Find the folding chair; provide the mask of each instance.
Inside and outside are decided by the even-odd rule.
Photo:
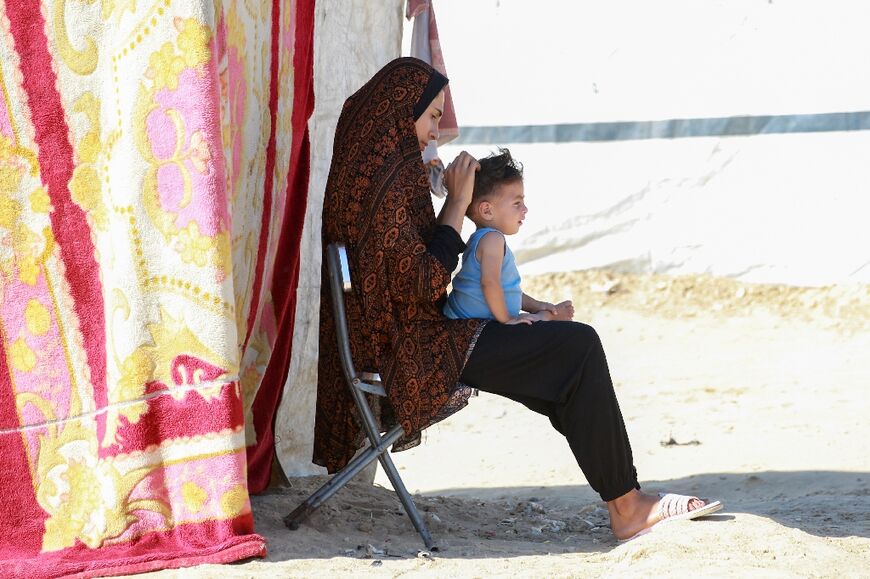
[[[365,396],[366,393],[383,397],[387,396],[378,373],[359,372],[355,369],[352,359],[344,303],[344,292],[351,291],[351,280],[346,250],[343,244],[330,244],[327,248],[327,256],[330,288],[341,364],[365,431],[369,445],[326,483],[282,520],[290,530],[296,530],[302,522],[322,504],[374,460],[379,460],[412,523],[420,535],[427,549],[437,550],[422,518],[398,473],[387,448],[405,433],[399,424],[384,435],[380,435],[376,421]]]

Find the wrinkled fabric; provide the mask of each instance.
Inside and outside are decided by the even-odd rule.
[[[411,56],[418,58],[430,64],[439,72],[446,75],[446,67],[440,42],[434,9],[431,0],[409,0],[406,10],[406,19],[414,19],[411,44]],[[440,125],[438,144],[443,145],[459,137],[459,129],[451,92],[449,85],[445,90],[445,105]]]
[[[604,350],[597,332],[586,324],[570,321],[550,321],[515,325],[489,323],[481,334],[462,374],[462,381],[481,390],[510,398],[549,418],[553,427],[565,437],[575,458],[591,487],[606,501],[610,501],[639,486],[630,443],[610,374]]]
[[[308,171],[307,124],[312,97],[313,0],[128,2],[66,2],[62,0],[5,0],[0,7],[0,183],[0,537],[0,575],[31,578],[128,574],[266,555],[264,538],[256,534],[248,492],[268,483],[272,454],[271,423],[282,389],[290,345],[299,253],[299,216],[305,212]]]

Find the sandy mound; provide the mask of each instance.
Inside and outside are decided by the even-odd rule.
[[[577,319],[590,319],[599,308],[608,307],[667,317],[689,317],[705,313],[714,313],[724,317],[753,315],[761,313],[792,320],[814,321],[821,324],[851,330],[870,329],[870,286],[858,284],[809,288],[767,284],[755,284],[708,276],[671,276],[656,274],[622,274],[606,270],[587,270],[583,271],[554,273],[526,278],[523,282],[523,291],[534,296],[548,296],[553,300],[573,299],[577,310]]]
[[[482,393],[463,411],[428,430],[421,446],[393,457],[442,550],[427,554],[394,493],[386,488],[352,483],[329,501],[297,531],[287,531],[280,520],[326,479],[294,479],[290,487],[252,498],[257,529],[269,542],[267,560],[158,573],[159,577],[307,577],[423,575],[437,577],[753,576],[860,577],[870,569],[870,375],[870,292],[867,287],[801,288],[755,285],[705,277],[636,276],[592,271],[532,277],[524,281],[524,291],[544,300],[574,299],[578,319],[593,324],[603,339],[642,485],[648,490],[687,493],[724,500],[726,511],[705,521],[671,523],[630,543],[618,544],[609,532],[604,506],[586,483],[564,441],[545,419],[508,400]],[[387,485],[381,472],[375,482]]]

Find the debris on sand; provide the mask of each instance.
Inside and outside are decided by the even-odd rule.
[[[702,444],[696,438],[686,442],[679,442],[670,435],[669,439],[660,441],[660,445],[663,447],[682,446],[697,446]]]

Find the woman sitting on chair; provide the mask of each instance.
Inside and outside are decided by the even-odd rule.
[[[389,63],[345,102],[336,131],[331,168],[325,192],[322,226],[323,249],[335,241],[346,244],[355,289],[345,299],[354,361],[359,369],[379,372],[388,396],[379,412],[384,430],[398,422],[406,435],[395,444],[394,451],[417,445],[422,430],[465,406],[472,387],[511,398],[544,415],[564,435],[589,484],[607,502],[613,534],[620,539],[631,538],[667,518],[692,518],[714,512],[719,506],[693,497],[655,496],[640,492],[628,439],[599,337],[590,326],[575,322],[545,322],[511,325],[476,319],[447,319],[441,309],[450,277],[465,246],[459,234],[471,198],[478,161],[463,151],[444,172],[448,195],[437,219],[429,193],[429,180],[420,154],[428,141],[437,138],[447,79],[422,61],[404,57]],[[314,461],[332,472],[344,467],[364,441],[338,357],[324,257],[320,314],[320,351]]]

